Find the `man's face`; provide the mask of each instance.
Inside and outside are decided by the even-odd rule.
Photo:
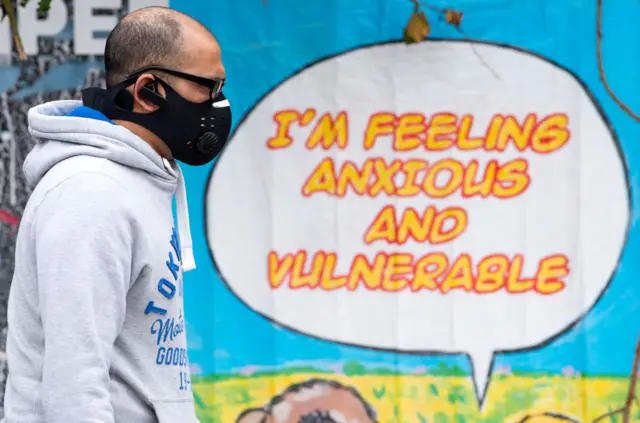
[[[182,52],[184,59],[183,65],[180,71],[197,76],[214,79],[224,79],[226,75],[221,56],[221,50],[217,41],[206,31],[201,28],[186,28],[184,34],[184,47]],[[171,83],[172,87],[184,98],[189,101],[196,103],[200,103],[208,100],[210,93],[209,88],[187,80],[179,78],[174,78]]]
[[[221,50],[217,41],[204,28],[185,26],[183,34],[183,46],[180,53],[182,65],[177,70],[188,74],[211,79],[225,79],[226,75],[221,56]],[[181,96],[190,102],[201,103],[210,99],[210,88],[179,77],[166,75],[161,72],[156,72],[158,77],[163,79],[167,83]],[[134,112],[141,113],[151,113],[158,109],[156,105],[143,99],[137,94],[142,86],[155,86],[161,96],[165,97],[166,93],[162,84],[154,84],[155,75],[151,73],[145,73],[139,77],[135,84],[130,89],[135,98]]]

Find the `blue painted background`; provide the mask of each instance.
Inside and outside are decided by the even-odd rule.
[[[336,54],[359,46],[399,39],[412,7],[408,0],[270,0],[265,8],[260,0],[174,0],[170,6],[197,17],[215,33],[221,42],[228,79],[225,92],[231,101],[236,123],[267,92],[297,70],[328,55]],[[247,309],[224,286],[214,271],[204,232],[204,194],[211,167],[193,168],[185,166],[193,234],[198,268],[185,276],[187,320],[191,362],[200,367],[203,374],[232,371],[247,365],[270,366],[312,362],[316,367],[352,360],[383,366],[407,368],[431,364],[436,358],[399,355],[337,345],[294,334],[273,325]],[[622,111],[607,94],[597,72],[596,51],[596,0],[433,0],[430,4],[464,11],[463,28],[469,38],[508,44],[540,54],[573,71],[587,84],[603,107],[618,136],[630,170],[632,204],[639,204],[640,124]],[[495,365],[511,365],[514,370],[526,370],[559,372],[567,365],[588,374],[623,374],[629,372],[640,325],[640,237],[634,208],[632,227],[620,266],[606,294],[588,316],[573,329],[546,347],[533,351],[498,356]],[[604,0],[604,61],[608,78],[615,91],[635,110],[640,111],[640,26],[640,3],[636,0]],[[74,87],[83,79],[88,64],[63,64],[52,70],[25,94]],[[432,14],[433,36],[459,38],[460,34]],[[16,69],[0,68],[0,90],[13,83],[17,75]],[[469,369],[469,361],[463,356],[444,359]]]

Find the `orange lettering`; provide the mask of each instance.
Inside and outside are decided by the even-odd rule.
[[[450,113],[440,113],[432,116],[427,133],[426,142],[425,142],[427,150],[434,151],[438,151],[445,150],[453,145],[453,138],[455,138],[457,116]]]
[[[466,211],[459,207],[451,207],[443,210],[435,215],[433,219],[430,235],[430,242],[435,245],[449,242],[462,234],[466,230],[468,222],[468,217]],[[452,226],[447,229],[445,227],[448,222],[452,222]]]
[[[539,294],[548,295],[556,293],[564,289],[565,284],[562,278],[566,277],[569,273],[568,258],[563,255],[553,255],[543,259],[540,263],[536,277],[536,282],[535,289]]]
[[[465,168],[459,161],[452,159],[444,159],[437,162],[428,170],[423,183],[423,189],[426,194],[433,198],[443,198],[449,196],[459,188],[464,178]],[[437,186],[438,174],[443,171],[447,171],[451,174],[448,180],[443,186]]]
[[[314,170],[313,172],[305,182],[302,190],[302,194],[307,197],[317,192],[325,192],[328,194],[336,194],[336,178],[334,164],[332,158],[325,158]]]
[[[537,126],[531,140],[531,147],[533,151],[542,154],[550,153],[559,149],[570,139],[570,132],[568,128],[568,118],[566,114],[554,114],[544,118]]]
[[[267,147],[271,149],[279,149],[288,147],[293,141],[289,134],[290,126],[295,122],[300,120],[300,112],[293,110],[283,110],[276,113],[273,118],[277,125],[276,135],[267,139]]]
[[[484,141],[482,138],[470,138],[470,133],[472,125],[474,120],[473,116],[469,115],[464,115],[461,119],[458,137],[458,141],[457,145],[460,150],[472,150],[479,149],[483,147]]]
[[[295,260],[291,274],[290,287],[292,289],[298,289],[303,287],[316,288],[318,287],[323,269],[325,260],[325,254],[322,252],[318,252],[314,254],[311,266],[311,270],[308,273],[304,273],[304,270],[307,254],[304,250],[296,254]]]
[[[424,115],[417,113],[409,113],[401,116],[398,123],[395,133],[393,148],[397,151],[408,151],[413,150],[420,146],[423,142],[421,135],[423,136],[427,128]]]
[[[293,264],[294,258],[293,254],[285,254],[282,259],[278,259],[278,254],[272,250],[268,256],[268,277],[272,289],[276,289],[280,287],[291,270]]]
[[[479,172],[479,162],[473,159],[468,166],[464,176],[463,189],[462,194],[464,198],[467,198],[479,195],[484,198],[488,197],[491,194],[496,177],[498,164],[495,160],[490,160],[486,167],[481,181],[476,181],[476,178]]]
[[[388,292],[396,292],[400,291],[409,285],[409,281],[402,276],[412,273],[413,269],[411,265],[413,259],[411,254],[392,254],[387,261],[387,268],[383,275],[382,285],[382,289]]]
[[[478,274],[475,288],[476,292],[483,294],[496,292],[504,286],[505,282],[504,281],[508,266],[508,258],[503,255],[492,255],[481,260],[478,266]]]
[[[383,191],[389,195],[393,195],[395,191],[394,177],[400,170],[402,163],[400,160],[395,160],[388,166],[384,160],[385,159],[375,159],[374,164],[374,171],[376,176],[376,180],[369,190],[369,196],[374,197]]]
[[[370,264],[365,256],[361,254],[357,255],[354,260],[349,275],[348,286],[350,291],[356,290],[360,281],[364,282],[366,289],[373,290],[379,289],[386,263],[386,257],[384,254],[378,253],[375,257],[373,264]]]
[[[402,164],[402,170],[405,174],[403,186],[398,189],[396,193],[398,196],[405,197],[415,196],[419,193],[421,189],[419,185],[416,185],[417,173],[427,168],[427,164],[425,161],[416,159],[409,159]]]
[[[377,240],[384,240],[389,243],[393,243],[397,240],[395,207],[388,205],[381,210],[367,230],[365,234],[364,240],[367,245]]]
[[[338,115],[334,121],[329,113],[324,114],[317,123],[306,143],[306,148],[311,150],[321,144],[324,150],[328,150],[332,145],[337,144],[340,149],[344,149],[347,145],[348,139],[348,121],[346,112],[342,111]]]
[[[493,194],[498,198],[512,198],[517,196],[526,190],[530,183],[530,178],[527,172],[528,170],[528,164],[526,160],[522,159],[517,159],[507,163],[498,170],[496,177],[498,183],[493,186]]]
[[[446,294],[453,289],[462,289],[468,292],[473,289],[473,276],[471,266],[471,260],[468,254],[461,254],[452,266],[452,267],[442,283],[441,288],[442,293]]]
[[[415,274],[412,284],[412,291],[416,292],[424,288],[434,291],[438,289],[437,279],[446,271],[448,264],[448,260],[445,254],[441,253],[431,253],[420,259],[416,265]]]
[[[372,174],[373,168],[373,159],[367,159],[361,171],[356,166],[354,163],[349,161],[343,164],[338,180],[337,194],[340,198],[346,195],[348,185],[350,186],[356,194],[361,196],[366,194],[368,184]]]
[[[364,147],[366,150],[370,150],[375,144],[377,137],[393,134],[394,130],[394,123],[397,117],[392,113],[385,112],[372,115],[369,120],[365,134]]]
[[[520,151],[524,151],[528,146],[536,121],[536,114],[528,114],[525,119],[523,124],[519,124],[515,117],[510,115],[506,117],[498,136],[496,146],[498,151],[505,151],[510,140],[514,143],[516,148]]]
[[[329,291],[344,287],[347,282],[347,276],[342,276],[336,277],[334,275],[337,259],[337,255],[334,253],[330,253],[326,255],[326,259],[322,273],[322,278],[321,285],[323,289]]]
[[[520,275],[521,276],[524,259],[522,255],[516,255],[512,261],[510,269],[508,273],[508,279],[506,287],[506,290],[511,293],[517,294],[526,292],[532,289],[535,281],[528,279],[520,279]]]

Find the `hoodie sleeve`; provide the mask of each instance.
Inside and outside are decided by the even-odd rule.
[[[132,276],[132,262],[135,233],[132,220],[123,204],[124,190],[114,179],[98,173],[85,173],[66,180],[48,193],[37,211],[33,235],[35,239],[39,302],[45,340],[42,395],[45,418],[48,423],[114,423],[114,417],[110,397],[110,359],[114,343],[122,327],[126,309],[126,298]]]

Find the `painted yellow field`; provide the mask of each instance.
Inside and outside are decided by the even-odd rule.
[[[525,418],[546,412],[552,412],[571,417],[583,423],[591,423],[596,417],[623,406],[627,394],[628,380],[623,378],[582,378],[558,376],[540,377],[499,376],[492,379],[483,410],[479,410],[470,379],[462,377],[439,377],[427,375],[388,376],[378,375],[352,376],[306,374],[259,376],[198,383],[193,386],[201,423],[234,423],[241,412],[249,408],[262,406],[290,385],[313,378],[331,379],[356,388],[375,409],[380,423],[516,423],[524,420],[528,423],[547,423],[568,421],[550,416]],[[622,423],[621,416],[606,418],[599,423]],[[631,421],[640,422],[640,409],[633,408]]]

